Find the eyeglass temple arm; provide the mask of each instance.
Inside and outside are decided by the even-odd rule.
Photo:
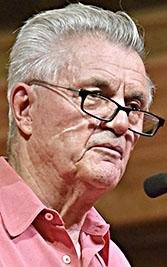
[[[54,90],[54,87],[59,88],[57,87],[64,89],[75,92],[80,93],[78,92],[82,89],[79,90],[72,88],[62,86],[54,84],[49,83],[49,82],[37,80],[33,80],[27,83],[29,86],[34,85],[36,85],[43,86],[49,89]]]

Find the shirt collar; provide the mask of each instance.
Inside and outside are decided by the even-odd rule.
[[[83,231],[88,234],[93,235],[100,236],[104,236],[107,232],[108,234],[109,228],[110,226],[104,220],[101,216],[96,210],[93,206],[88,212],[83,225],[82,230]]]
[[[108,266],[109,254],[109,245],[110,239],[109,224],[107,224],[101,216],[95,209],[96,208],[91,208],[89,212],[88,212],[84,223],[82,228],[83,229],[81,230],[90,235],[92,235],[93,239],[97,237],[98,239],[98,243],[99,245],[101,241],[102,246],[100,252],[99,250],[99,254],[103,259],[106,265],[107,266]]]

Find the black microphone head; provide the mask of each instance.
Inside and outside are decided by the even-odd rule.
[[[166,193],[167,193],[167,173],[160,173],[155,175],[154,175],[148,178],[144,181],[144,190],[147,195],[152,198],[154,198]]]

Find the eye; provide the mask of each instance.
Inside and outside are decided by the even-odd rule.
[[[86,107],[92,108],[99,107],[97,106],[101,105],[101,99],[98,95],[97,93],[95,94],[91,94],[86,97],[85,104]]]
[[[140,101],[132,101],[128,103],[127,102],[126,107],[137,110],[141,110],[142,106],[142,105]]]

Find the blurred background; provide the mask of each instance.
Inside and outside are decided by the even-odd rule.
[[[118,187],[112,192],[107,193],[95,206],[111,225],[111,238],[116,241],[125,253],[134,267],[167,267],[167,199],[165,195],[152,199],[148,198],[143,191],[143,181],[148,177],[154,174],[162,172],[167,172],[167,123],[154,138],[141,137],[139,143],[136,148],[128,165],[128,169]],[[147,57],[145,63],[147,71],[156,85],[157,91],[151,111],[167,119],[167,20],[167,4],[166,0],[157,1],[151,0],[134,1],[132,0],[112,1],[108,0],[98,1],[81,1],[82,3],[100,6],[106,9],[116,10],[121,9],[125,10],[143,26],[145,31]],[[4,1],[0,0],[0,155],[6,155],[7,125],[7,104],[6,97],[8,56],[12,45],[16,37],[16,30],[20,28],[26,19],[42,10],[65,7],[71,1],[41,0],[37,1],[31,0],[8,0]]]

